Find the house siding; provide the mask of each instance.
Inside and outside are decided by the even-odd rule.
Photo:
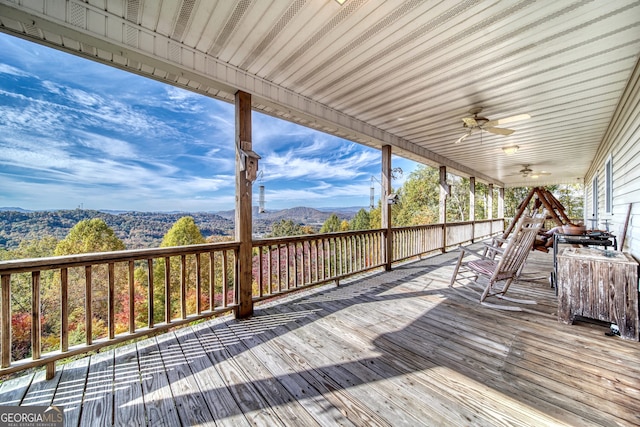
[[[631,204],[631,215],[629,221],[623,250],[630,253],[635,259],[640,260],[640,61],[638,61],[629,81],[589,170],[585,178],[585,223],[589,225],[593,210],[593,193],[592,186],[593,178],[597,175],[598,183],[598,204],[597,208],[598,222],[597,227],[602,228],[605,220],[609,219],[609,229],[615,234],[620,242],[629,206]],[[613,183],[613,205],[611,214],[605,214],[606,181],[605,176],[605,164],[610,154],[612,159]]]

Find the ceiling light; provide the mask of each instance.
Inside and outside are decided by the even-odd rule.
[[[335,0],[338,4],[342,5],[348,0]]]
[[[519,146],[515,145],[510,145],[512,146],[508,146],[502,147],[503,152],[507,155],[511,155],[515,153],[519,150]]]

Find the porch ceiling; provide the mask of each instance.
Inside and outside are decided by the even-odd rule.
[[[229,101],[237,89],[251,92],[255,109],[374,147],[391,144],[396,154],[433,165],[444,165],[455,173],[506,186],[574,182],[585,174],[608,127],[640,52],[640,1],[500,1],[348,0],[341,6],[334,0],[87,0],[0,0],[0,30]],[[482,115],[494,120],[527,112],[532,118],[504,125],[517,131],[509,136],[474,134],[458,145],[454,142],[466,132],[461,119],[476,106],[484,107]],[[523,179],[518,172],[526,163],[535,171],[545,170],[551,174],[534,181]],[[517,144],[521,149],[513,156],[505,156],[500,147]]]

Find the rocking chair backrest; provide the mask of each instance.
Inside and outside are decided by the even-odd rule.
[[[532,218],[522,218],[519,222],[505,248],[501,258],[493,274],[493,279],[501,280],[502,278],[513,277],[525,261],[531,249],[536,237],[544,222],[544,217],[534,217]]]

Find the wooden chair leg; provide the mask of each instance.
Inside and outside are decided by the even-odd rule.
[[[480,302],[482,303],[487,297],[494,283],[492,280],[489,280],[489,281],[486,286],[484,291],[480,297]]]
[[[501,292],[500,292],[503,296],[506,293],[509,287],[513,280],[512,278],[508,279],[507,279]]]
[[[456,280],[464,255],[464,251],[462,250],[461,249],[460,254],[458,260],[453,272],[451,281],[449,287],[453,287],[454,284]]]

